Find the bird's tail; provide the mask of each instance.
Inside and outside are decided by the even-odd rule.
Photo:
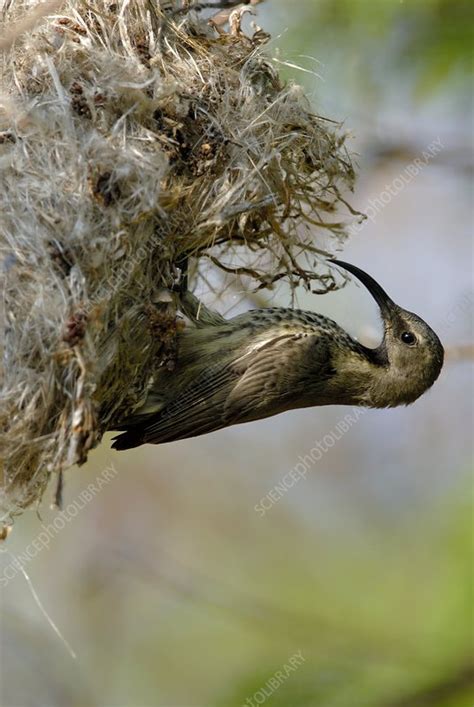
[[[113,439],[112,448],[119,451],[134,448],[143,444],[143,436],[139,430],[135,430],[131,429],[119,435]]]

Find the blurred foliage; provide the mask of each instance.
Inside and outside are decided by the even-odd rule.
[[[334,0],[302,0],[299,9],[303,21],[289,28],[288,43],[304,53],[316,51],[319,59],[318,46],[326,44],[331,47],[336,62],[339,48],[345,55],[351,47],[365,59],[363,63],[364,71],[357,76],[360,81],[382,90],[389,73],[400,72],[412,81],[415,93],[421,97],[443,88],[450,82],[458,85],[465,75],[472,72],[472,60],[474,3],[470,0]]]
[[[370,535],[361,543],[355,544],[345,537],[331,544],[326,555],[320,546],[316,550],[325,576],[320,578],[320,590],[306,596],[305,603],[295,602],[300,612],[307,612],[306,639],[302,634],[295,640],[296,623],[288,627],[287,640],[279,640],[272,650],[268,646],[255,661],[255,671],[243,676],[239,688],[218,704],[224,707],[243,705],[246,699],[265,688],[268,693],[266,704],[276,707],[345,707],[356,705],[374,707],[472,707],[474,696],[474,665],[472,661],[472,626],[469,621],[472,597],[472,522],[473,518],[472,489],[470,484],[468,491],[440,504],[390,538],[383,535],[379,546]],[[271,694],[267,682],[287,661],[296,650],[300,650],[306,661]],[[286,591],[275,576],[275,594],[283,602]],[[291,583],[294,593],[298,575],[292,561]],[[281,555],[286,558],[285,549],[280,547]]]
[[[398,524],[384,523],[366,508],[367,524],[363,530],[348,519],[344,529],[315,532],[286,508],[274,508],[266,521],[248,516],[248,502],[237,493],[222,502],[190,493],[190,504],[199,503],[194,519],[183,504],[176,524],[183,536],[174,548],[172,527],[165,544],[172,545],[164,554],[163,541],[152,536],[153,516],[160,501],[147,488],[140,497],[141,517],[135,528],[127,525],[126,515],[111,523],[126,477],[124,473],[103,499],[97,499],[55,542],[46,572],[51,578],[50,592],[44,599],[64,628],[78,650],[79,662],[74,665],[48,624],[35,634],[34,602],[25,602],[32,612],[23,623],[14,615],[3,625],[5,692],[1,705],[58,705],[177,707],[193,704],[202,707],[256,707],[263,694],[269,707],[473,707],[472,626],[469,621],[472,584],[472,487],[461,485],[436,503],[431,499],[424,512],[400,513]],[[273,692],[268,687],[269,681],[297,652],[304,659]],[[74,533],[83,540],[88,532],[101,541],[81,555],[79,550],[67,556]],[[69,598],[61,612],[54,600],[55,595]],[[182,538],[190,537],[187,559]],[[14,590],[19,595],[24,588],[20,579]],[[35,673],[34,688],[27,676]]]

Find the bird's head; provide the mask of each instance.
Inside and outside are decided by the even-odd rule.
[[[380,345],[374,349],[366,349],[373,361],[385,368],[384,383],[384,390],[373,390],[374,397],[386,397],[386,406],[411,403],[426,391],[438,378],[443,364],[444,349],[436,333],[417,315],[398,306],[374,279],[358,267],[342,261],[333,260],[332,262],[352,273],[365,285],[378,304],[384,325],[384,336]]]

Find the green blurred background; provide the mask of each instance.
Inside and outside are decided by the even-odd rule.
[[[59,514],[44,501],[38,514],[32,510],[18,521],[0,559],[13,577],[2,584],[1,707],[53,706],[156,707],[265,705],[296,707],[470,707],[472,703],[472,470],[473,362],[455,356],[455,347],[472,341],[473,286],[472,275],[472,2],[453,0],[269,0],[258,7],[258,23],[273,34],[269,49],[285,77],[303,84],[318,113],[344,122],[351,131],[350,146],[358,155],[360,178],[352,203],[362,211],[436,139],[443,145],[438,155],[347,243],[343,256],[374,274],[396,301],[427,319],[452,354],[434,388],[411,408],[365,413],[301,480],[262,516],[254,507],[317,442],[333,431],[349,410],[336,407],[299,411],[193,440],[117,453],[110,450],[108,437],[84,467],[66,474],[66,507],[112,463],[118,472],[24,568],[32,584],[18,571],[12,572],[12,560]],[[324,298],[301,293],[298,304],[327,313],[359,337],[372,340],[381,334],[376,309],[366,292],[354,284]],[[251,306],[235,286],[216,304],[224,313]],[[302,659],[273,689],[271,680],[298,652]],[[33,592],[76,653],[74,659],[43,614]],[[275,295],[281,304],[289,303],[284,287]]]

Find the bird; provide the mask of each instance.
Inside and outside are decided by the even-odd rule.
[[[369,348],[351,336],[333,320],[316,312],[277,307],[254,309],[229,319],[206,307],[188,290],[181,295],[180,309],[190,322],[178,335],[176,365],[174,371],[158,370],[144,403],[116,427],[123,433],[114,438],[113,449],[126,450],[146,443],[160,444],[202,435],[236,424],[262,419],[296,408],[331,405],[345,405],[375,408],[389,408],[412,403],[433,385],[442,370],[444,351],[439,338],[423,319],[397,305],[371,276],[355,265],[334,258],[330,262],[354,275],[368,290],[378,305],[384,328],[383,339],[377,347]]]

